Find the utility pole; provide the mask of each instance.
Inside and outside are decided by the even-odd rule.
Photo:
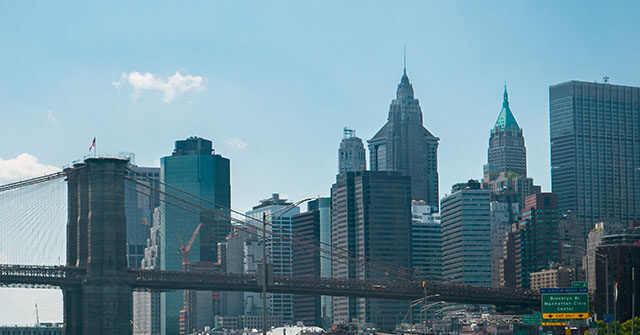
[[[636,299],[635,272],[635,267],[632,267],[632,310],[631,321],[632,319],[631,328],[631,335],[636,335],[634,334],[635,318],[635,305]]]
[[[267,268],[266,237],[266,231],[267,225],[266,216],[266,212],[263,212],[263,254],[262,268],[263,281],[262,286],[263,309],[263,335],[267,335]]]
[[[608,264],[608,253],[606,258],[605,256],[605,281],[606,293],[605,291],[606,297],[606,313],[608,314],[610,313],[609,302],[610,298],[609,293],[609,289]],[[607,335],[610,335],[610,324],[611,323],[607,322]]]

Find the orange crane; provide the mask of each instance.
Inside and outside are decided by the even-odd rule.
[[[191,238],[186,246],[184,244],[181,236],[179,232],[178,234],[178,238],[180,243],[180,247],[178,251],[178,252],[182,254],[182,258],[183,258],[182,262],[183,266],[187,263],[188,263],[188,254],[202,225],[202,223],[200,223],[195,230]]]

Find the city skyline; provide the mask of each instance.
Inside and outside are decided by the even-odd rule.
[[[470,178],[481,179],[487,151],[487,136],[500,109],[503,86],[508,85],[510,103],[527,140],[527,175],[546,192],[551,192],[551,176],[549,128],[549,87],[572,80],[601,82],[606,75],[612,84],[639,87],[640,68],[633,67],[640,48],[630,37],[640,33],[640,3],[533,3],[413,2],[400,7],[396,4],[363,6],[356,3],[335,5],[303,4],[215,4],[187,6],[105,5],[71,3],[34,5],[0,3],[0,63],[6,66],[0,82],[0,115],[6,125],[0,138],[0,184],[50,172],[90,154],[87,150],[93,138],[97,138],[97,155],[132,152],[139,167],[159,167],[161,158],[171,152],[174,142],[194,135],[213,141],[215,152],[231,160],[231,208],[245,212],[266,194],[278,192],[285,198],[295,200],[317,195],[327,196],[335,179],[338,149],[344,126],[356,130],[360,139],[369,140],[384,123],[403,69],[403,44],[407,51],[407,73],[422,109],[425,127],[438,137],[439,202],[453,185]],[[31,321],[34,300],[42,291],[34,290],[23,295],[9,294],[7,305],[0,307],[0,315],[18,311],[23,315],[11,322]],[[55,320],[60,313],[61,302],[37,298],[43,320]],[[57,298],[59,291],[48,291],[44,296]]]
[[[159,159],[172,148],[173,140],[195,135],[213,140],[218,152],[232,159],[233,208],[246,211],[260,195],[278,191],[295,200],[312,194],[326,195],[335,173],[335,153],[343,126],[354,128],[362,139],[369,139],[382,124],[402,70],[402,45],[407,44],[407,69],[422,107],[426,127],[439,136],[440,199],[454,183],[469,177],[480,178],[487,148],[486,133],[494,123],[505,79],[509,87],[511,107],[516,110],[519,124],[526,130],[529,174],[546,191],[550,190],[548,115],[548,86],[571,79],[593,81],[609,74],[612,83],[638,86],[638,70],[624,66],[639,49],[614,32],[623,27],[637,31],[640,27],[625,6],[549,4],[554,10],[529,4],[416,3],[411,13],[389,5],[369,8],[352,23],[350,17],[361,9],[347,4],[338,12],[303,4],[289,9],[300,16],[273,23],[263,32],[239,25],[239,15],[245,15],[264,27],[263,15],[274,14],[283,7],[265,8],[255,5],[240,11],[220,5],[198,11],[190,8],[155,8],[153,14],[168,20],[174,12],[199,18],[175,30],[159,26],[150,18],[133,15],[146,9],[132,7],[122,12],[88,6],[87,22],[63,12],[68,7],[42,8],[28,15],[21,6],[3,5],[3,22],[12,28],[2,35],[2,44],[13,46],[0,56],[0,62],[13,65],[0,82],[0,110],[10,111],[7,122],[23,126],[5,130],[0,138],[4,142],[21,137],[22,146],[0,148],[0,164],[9,165],[24,152],[37,158],[40,164],[61,167],[86,154],[92,137],[97,137],[98,153],[135,152],[139,166],[159,166]],[[272,179],[262,180],[254,173],[255,161],[277,159],[291,168],[269,169]],[[276,147],[304,154],[304,161],[280,154],[273,158],[265,153]],[[391,13],[390,31],[383,33],[376,25],[387,13]],[[569,38],[552,32],[564,29],[588,31]],[[610,17],[617,19],[596,29],[586,24]],[[35,20],[51,27],[52,38],[34,24]],[[158,44],[162,35],[168,45],[185,45],[172,51]],[[545,25],[526,18],[532,12],[543,16]],[[335,14],[335,27],[326,26],[322,17]],[[281,136],[271,136],[282,123],[289,129]],[[83,52],[71,53],[73,42],[86,46]],[[219,20],[209,25],[202,15],[208,12]],[[308,171],[317,171],[318,178],[303,180]],[[35,60],[45,49],[48,56],[44,63]],[[67,31],[83,22],[89,29]],[[285,29],[291,24],[301,27],[299,33]],[[299,36],[329,36],[313,41]],[[249,51],[265,48],[260,58]],[[360,35],[367,37],[357,43],[348,42]],[[465,145],[455,134],[465,132]],[[295,177],[297,186],[282,183]],[[54,20],[55,16],[69,19],[63,24]],[[326,46],[335,41],[340,52]],[[304,149],[311,145],[315,148],[313,155]],[[592,55],[577,60],[573,54]],[[114,26],[105,17],[122,23]],[[128,50],[124,56],[112,50]],[[190,32],[181,43],[177,39]],[[222,32],[225,24],[233,29]],[[503,29],[511,23],[515,29]],[[105,18],[94,17],[97,11]]]

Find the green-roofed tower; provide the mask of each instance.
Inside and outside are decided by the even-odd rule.
[[[519,126],[511,110],[509,105],[507,89],[505,84],[502,108],[491,132],[489,141],[488,158],[488,163],[485,169],[501,173],[515,173],[526,178],[526,151],[524,143],[523,131]]]
[[[497,127],[502,130],[507,129],[514,127],[519,130],[520,129],[511,111],[509,105],[507,89],[505,84],[505,86],[503,97],[503,106],[498,117],[494,126],[494,131]]]

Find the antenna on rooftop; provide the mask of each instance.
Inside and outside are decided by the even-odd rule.
[[[605,75],[603,78],[603,82],[605,83],[609,83],[609,81],[610,77]]]
[[[40,326],[40,324],[38,308],[37,301],[35,304],[35,311],[36,321],[35,325],[36,327]]]
[[[405,42],[403,45],[403,74],[406,75],[406,44]]]

